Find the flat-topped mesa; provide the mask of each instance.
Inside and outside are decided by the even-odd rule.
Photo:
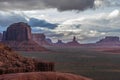
[[[37,43],[42,46],[44,45],[48,45],[49,43],[48,41],[47,43],[46,37],[44,33],[33,33],[32,36],[33,40]]]
[[[116,43],[120,42],[119,37],[115,36],[109,36],[105,37],[104,39],[102,39],[96,43],[112,43],[110,44],[115,43]]]
[[[64,44],[62,40],[58,40],[56,44],[61,45],[65,44],[65,42]]]
[[[20,23],[15,23],[9,26],[6,31],[3,32],[3,35],[2,42],[6,45],[12,48],[13,50],[18,51],[47,51],[47,49],[43,47],[34,41],[33,41],[32,37],[31,28],[28,24],[23,22],[18,22]]]
[[[18,22],[20,23],[15,23],[11,25],[6,29],[8,30],[4,32],[3,37],[4,38],[3,41],[27,41],[32,39],[31,29],[29,25],[28,24],[23,22]]]
[[[42,42],[44,42],[46,38],[46,36],[42,33],[35,33],[31,35],[33,36],[32,37],[34,41],[40,44],[42,44]]]

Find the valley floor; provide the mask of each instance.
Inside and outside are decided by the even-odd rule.
[[[120,80],[120,54],[116,54],[112,53],[113,54],[106,52],[99,52],[87,50],[78,49],[74,50],[76,49],[65,49],[61,50],[58,50],[50,52],[18,52],[24,56],[35,58],[39,59],[43,61],[48,61],[55,62],[56,66],[55,64],[56,71],[72,73],[85,76],[88,77],[89,77],[95,80]]]

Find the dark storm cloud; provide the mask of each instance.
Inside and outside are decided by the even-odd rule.
[[[89,8],[93,8],[94,4],[94,0],[44,0],[42,1],[46,4],[44,5],[48,5],[52,7],[58,8],[60,10],[75,10],[73,9],[79,10],[83,10]]]
[[[40,20],[35,18],[30,18],[29,23],[30,26],[35,27],[41,27],[51,29],[53,29],[59,25],[57,24],[50,23],[44,20]]]
[[[0,9],[3,10],[28,10],[41,9],[45,8],[44,4],[39,0],[0,0]]]
[[[37,9],[52,8],[56,8],[60,10],[83,10],[89,8],[93,8],[94,4],[94,0],[0,0],[0,9],[3,10],[12,10],[10,9],[14,10],[12,9],[21,10],[32,10]]]

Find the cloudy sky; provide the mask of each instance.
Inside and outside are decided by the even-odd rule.
[[[101,38],[107,36],[120,36],[120,0],[0,0],[0,32],[4,31],[10,24],[18,22],[25,22],[31,25],[32,31],[32,32],[37,33],[45,33],[46,36],[50,38],[54,41],[57,41],[57,39],[60,39],[66,42],[67,41],[71,41],[72,37],[75,36],[76,36],[80,43],[88,43],[97,41]]]

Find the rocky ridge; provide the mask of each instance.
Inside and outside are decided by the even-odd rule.
[[[42,71],[54,71],[54,63],[50,62],[52,63],[45,62],[41,62],[38,60],[24,57],[19,55],[10,48],[1,44],[0,45],[0,74],[14,73],[23,72],[27,72]]]

